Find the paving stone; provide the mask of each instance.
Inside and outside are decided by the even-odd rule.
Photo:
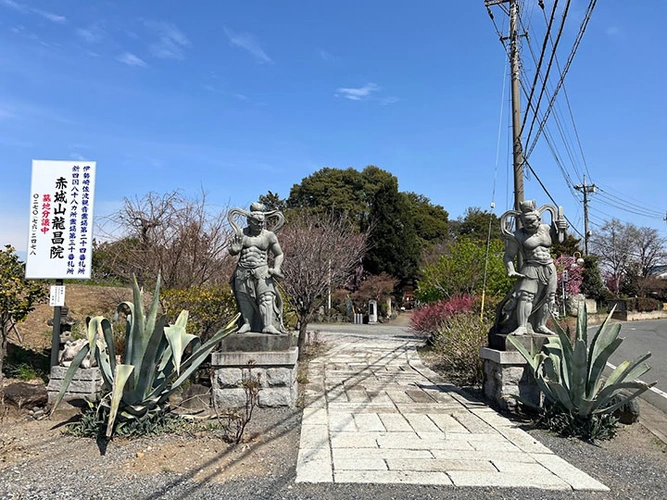
[[[395,459],[388,459],[387,464],[390,470],[432,471],[440,471],[444,472],[455,471],[469,471],[492,472],[497,472],[497,470],[491,462],[487,460],[440,459],[428,459],[399,458]],[[529,464],[533,466],[538,464]]]
[[[381,420],[377,414],[373,413],[362,413],[354,416],[354,420],[356,424],[359,431],[366,432],[384,432],[387,430],[384,426]]]
[[[514,428],[501,428],[497,431],[523,451],[529,453],[552,454],[551,450],[545,446],[523,430]]]
[[[438,440],[428,439],[422,439],[415,433],[395,433],[386,433],[386,435],[378,437],[377,442],[380,448],[388,448],[414,450],[437,450],[441,449],[462,450],[474,451],[474,449],[467,441],[449,441],[443,438]]]
[[[345,432],[353,432],[357,431],[357,428],[354,419],[353,415],[350,413],[333,413],[329,415],[329,420],[328,424],[331,431],[336,433]]]
[[[439,405],[432,403],[431,404],[417,403],[396,403],[396,406],[401,413],[425,414],[434,414],[438,413],[445,414],[452,414],[452,412],[460,410],[460,405],[453,407],[449,405]]]
[[[448,474],[455,486],[460,487],[468,486],[487,487],[513,487],[536,488],[552,490],[571,490],[570,485],[558,477],[552,474],[538,476],[511,474],[496,472],[462,471],[450,471]]]
[[[333,482],[333,472],[330,463],[323,461],[313,461],[306,463],[297,465],[297,472],[295,482],[299,483],[303,482],[310,483],[329,483]]]
[[[473,414],[477,416],[485,422],[495,428],[508,427],[516,427],[516,424],[507,418],[499,414],[495,411],[489,408],[474,408],[469,411]]]
[[[378,448],[377,440],[380,433],[343,432],[341,432],[331,438],[331,442],[332,448]]]
[[[367,394],[369,398],[372,403],[393,404],[393,402],[386,392],[383,390],[379,391],[375,391],[367,390]]]
[[[532,474],[536,475],[539,474],[552,473],[538,462],[527,463],[525,462],[514,462],[507,460],[493,460],[492,463],[498,471],[502,473],[525,474]]]
[[[554,454],[536,454],[532,456],[541,464],[553,473],[569,483],[574,490],[610,491],[608,487],[570,464],[563,459]]]
[[[370,400],[364,389],[359,390],[346,390],[346,394],[349,401],[355,403],[359,403],[370,402]]]
[[[416,450],[394,449],[360,448],[334,448],[332,451],[334,460],[341,459],[379,458],[385,460],[395,458],[410,458],[433,459],[433,454],[428,450]]]
[[[500,452],[507,453],[514,453],[522,451],[516,446],[509,441],[506,440],[500,441],[494,439],[487,441],[475,441],[469,442],[475,450],[480,451]]]
[[[328,426],[324,425],[302,425],[301,429],[300,444],[300,448],[316,449],[320,447],[324,447],[328,448],[329,440],[330,439]]]
[[[300,448],[297,469],[297,482],[394,483],[494,487],[521,487],[551,490],[586,490],[607,491],[605,486],[561,459],[510,421],[485,405],[443,381],[441,377],[424,367],[415,350],[417,342],[361,337],[352,339],[336,334],[336,344],[324,360],[316,360],[313,384],[307,387]]]
[[[322,408],[307,406],[303,411],[302,421],[302,425],[329,425],[329,417],[326,408]]]
[[[340,459],[334,458],[333,465],[334,463],[334,471],[344,470],[367,471],[384,471],[388,470],[386,462],[380,458],[368,458],[346,459]]]
[[[438,459],[464,460],[499,461],[503,460],[514,463],[536,463],[536,461],[531,455],[520,452],[511,453],[505,452],[481,451],[476,451],[468,449],[459,450],[450,448],[448,449],[433,449],[429,450],[432,455]]]
[[[440,414],[432,413],[428,415],[431,416],[430,417],[438,427],[441,430],[446,433],[449,439],[451,433],[464,433],[468,434],[470,433],[459,421],[454,418],[449,414]]]
[[[410,484],[433,485],[453,485],[447,474],[440,472],[389,471],[336,471],[334,475],[334,479],[336,483],[365,483],[388,484]]]
[[[417,433],[439,433],[445,435],[436,424],[430,419],[428,415],[417,414],[409,413],[403,414],[403,415]]]
[[[404,416],[400,414],[396,413],[382,413],[378,415],[384,426],[387,431],[394,432],[409,432],[413,430],[411,426]]]
[[[387,388],[386,393],[392,401],[397,404],[401,404],[401,403],[410,405],[414,403],[413,399],[408,396],[405,391],[401,390]]]
[[[392,404],[376,403],[362,403],[340,402],[329,402],[328,408],[331,415],[332,414],[337,412],[350,413],[379,413],[395,411],[396,407]]]
[[[452,416],[462,424],[467,429],[472,433],[494,433],[498,431],[478,417],[467,411],[459,411],[453,413]]]

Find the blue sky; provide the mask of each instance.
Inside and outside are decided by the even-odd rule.
[[[372,163],[398,176],[400,190],[420,193],[446,208],[454,220],[469,206],[489,207],[492,200],[499,215],[512,204],[507,132],[509,127],[505,54],[482,0],[408,2],[391,0],[292,2],[260,1],[59,1],[0,0],[0,149],[4,181],[0,186],[0,239],[22,251],[27,247],[31,159],[97,160],[96,215],[107,214],[120,206],[122,198],[180,189],[194,197],[203,188],[214,205],[244,207],[270,189],[286,198],[292,185],[324,166],[361,169]],[[556,148],[572,184],[580,184],[584,173],[605,192],[591,196],[591,220],[594,226],[612,217],[657,229],[667,237],[666,123],[667,1],[604,0],[598,3],[564,83],[575,126],[561,91],[557,104],[567,142]],[[574,225],[583,232],[582,199],[569,187],[546,142],[541,139],[530,157],[531,165]],[[563,67],[589,1],[573,1],[558,53]],[[522,0],[522,18],[538,51],[546,22],[533,0]],[[534,176],[525,179],[526,198],[549,202]],[[528,82],[534,69],[527,46],[522,53]],[[506,16],[496,6],[493,10],[497,27],[506,31]],[[550,123],[551,135],[558,136],[558,124]]]

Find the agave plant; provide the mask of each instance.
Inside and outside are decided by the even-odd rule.
[[[95,360],[102,376],[104,396],[99,404],[109,411],[106,432],[107,439],[113,435],[115,422],[146,418],[164,409],[169,397],[183,382],[187,380],[223,338],[236,330],[237,317],[203,344],[197,336],[186,332],[188,311],[182,311],[173,325],[168,325],[166,315],[158,315],[160,280],[158,276],[152,304],[146,316],[144,311],[141,291],[135,278],[133,282],[133,301],[120,303],[116,311],[116,318],[120,312],[126,314],[125,354],[121,364],[116,361],[113,330],[109,320],[101,316],[91,318],[86,332],[88,341],[73,360],[66,374],[52,411],[57,408],[83,359],[90,353],[91,360]],[[191,354],[184,359],[184,351],[191,345]]]
[[[595,415],[610,414],[657,383],[646,384],[638,379],[651,368],[644,362],[651,356],[650,351],[631,362],[625,361],[615,368],[606,379],[603,374],[607,361],[623,341],[619,336],[621,324],[610,324],[613,309],[597,330],[589,344],[587,329],[587,314],[585,306],[579,309],[574,342],[570,341],[568,334],[556,323],[557,337],[551,337],[540,352],[536,351],[533,343],[530,352],[513,337],[509,336],[509,340],[527,361],[539,387],[548,401],[558,405],[575,417],[581,419],[587,419]]]

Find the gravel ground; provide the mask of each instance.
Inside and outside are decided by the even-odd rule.
[[[187,439],[170,436],[130,441],[114,440],[108,446],[104,456],[92,440],[62,436],[49,421],[38,422],[18,421],[5,425],[0,434],[5,446],[0,452],[0,499],[218,499],[227,496],[237,499],[429,499],[440,498],[481,499],[664,499],[667,495],[667,448],[640,424],[623,427],[615,440],[595,446],[576,440],[563,439],[538,430],[531,430],[531,434],[563,458],[610,487],[611,492],[560,492],[524,489],[439,487],[406,485],[312,484],[294,484],[299,437],[300,410],[283,410],[278,412],[257,412],[249,430],[250,442],[221,450],[195,467],[183,467],[184,473],[172,472],[172,465],[148,473],[134,470],[138,456],[170,445],[182,450],[183,462],[196,451],[204,452],[212,443],[205,438],[192,436]]]
[[[640,424],[622,427],[614,440],[594,445],[575,440],[560,438],[538,429],[528,432],[564,459],[609,487],[611,492],[565,492],[528,489],[488,488],[466,488],[407,485],[310,484],[294,483],[299,441],[301,414],[300,409],[256,412],[247,431],[248,441],[236,447],[230,447],[209,436],[166,436],[128,441],[113,439],[103,454],[92,440],[64,436],[53,426],[55,422],[0,418],[0,499],[193,499],[315,499],[320,500],[357,499],[389,500],[450,498],[475,500],[488,499],[639,499],[646,500],[667,498],[667,447]],[[403,328],[385,329],[377,332],[405,335]]]

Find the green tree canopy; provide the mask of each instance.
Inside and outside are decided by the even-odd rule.
[[[2,372],[3,362],[6,353],[9,334],[15,324],[24,320],[30,311],[32,311],[37,303],[46,297],[46,290],[42,283],[24,279],[25,273],[25,267],[12,246],[6,245],[4,250],[0,251],[0,388],[3,380]]]
[[[462,216],[458,217],[455,221],[451,221],[449,225],[451,234],[453,238],[465,236],[474,241],[479,242],[486,242],[489,235],[489,227],[490,229],[490,235],[492,240],[502,240],[502,235],[500,229],[500,219],[494,213],[484,210],[479,207],[468,207]]]
[[[449,214],[442,206],[432,204],[429,198],[423,195],[412,192],[404,192],[403,194],[407,206],[412,216],[416,232],[421,244],[423,250],[428,248],[437,243],[445,243],[449,238]]]
[[[398,191],[398,183],[396,178],[392,176],[380,184],[373,201],[370,213],[371,226],[368,250],[364,259],[364,268],[372,274],[378,275],[384,272],[400,279],[413,278],[416,274],[420,258],[420,247],[413,218],[405,199]]]
[[[566,255],[573,256],[577,253],[582,256],[583,253],[579,245],[580,245],[581,239],[576,239],[572,234],[568,234],[563,242],[554,241],[551,250],[556,256]]]
[[[462,294],[481,295],[484,288],[484,279],[486,255],[486,246],[481,244],[466,236],[461,236],[449,248],[448,252],[440,257],[438,261],[423,268],[414,297],[419,301],[429,303]],[[503,260],[504,247],[500,240],[493,240],[490,244],[486,283],[486,295],[501,297],[511,289],[513,282],[507,275]]]
[[[354,220],[356,229],[362,231],[370,230],[369,249],[364,260],[367,271],[373,274],[386,272],[399,279],[414,277],[423,250],[448,238],[448,213],[440,205],[434,205],[424,196],[414,193],[402,193],[398,191],[398,180],[394,175],[371,164],[360,171],[350,168],[344,170],[326,167],[303,179],[292,187],[287,203],[287,212],[303,210],[323,217],[332,214],[339,216],[346,215]],[[274,194],[269,192],[267,199]]]

